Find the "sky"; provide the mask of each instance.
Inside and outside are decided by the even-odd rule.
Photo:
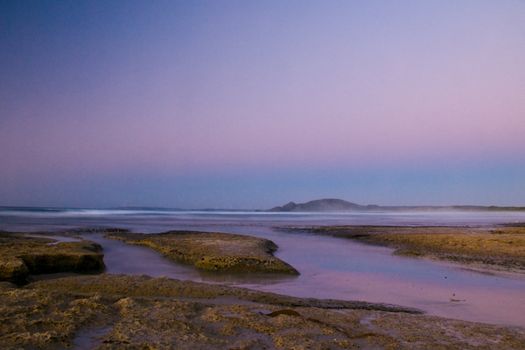
[[[280,1],[81,1],[0,1],[0,205],[76,207],[154,206],[188,208],[269,208],[292,200],[298,202],[319,198],[340,198],[363,204],[400,205],[496,204],[525,205],[525,0]]]

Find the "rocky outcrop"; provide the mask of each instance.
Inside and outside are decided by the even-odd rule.
[[[29,274],[29,270],[27,266],[22,259],[15,256],[2,256],[0,259],[0,281],[14,281],[12,282],[20,281],[24,281]]]
[[[0,233],[0,281],[9,281],[17,283],[25,283],[30,274],[58,273],[59,272],[75,272],[82,273],[103,271],[105,267],[103,260],[102,247],[95,243],[87,241],[75,242],[66,242],[55,244],[52,239],[30,237],[20,234]]]
[[[149,247],[161,253],[172,260],[193,265],[199,269],[211,271],[238,272],[255,272],[272,273],[299,274],[297,270],[285,262],[272,255],[279,248],[270,240],[250,236],[220,233],[172,231],[167,233],[157,234],[110,233],[107,237],[121,240],[125,242]]]
[[[525,330],[515,327],[505,327],[447,319],[423,315],[414,310],[370,304],[363,308],[363,303],[296,298],[232,287],[141,276],[104,275],[71,277],[35,282],[22,289],[0,283],[0,344],[5,348],[50,349],[77,348],[86,349],[327,349],[522,349],[525,341]]]
[[[452,261],[456,263],[467,264],[490,270],[501,270],[525,273],[525,226],[518,224],[508,224],[491,227],[473,227],[435,226],[431,227],[407,226],[329,226],[285,228],[282,230],[290,232],[307,232],[357,240],[367,243],[391,247],[395,249],[395,254],[416,257],[426,257],[435,259]]]

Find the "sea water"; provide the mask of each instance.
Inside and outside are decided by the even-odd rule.
[[[51,231],[92,227],[121,227],[137,232],[151,233],[177,229],[247,234],[270,239],[280,247],[275,255],[294,266],[301,274],[295,277],[264,275],[237,275],[202,273],[191,267],[170,262],[152,250],[106,239],[100,234],[86,234],[86,237],[102,244],[105,250],[105,261],[108,273],[145,274],[153,276],[163,276],[209,283],[219,283],[296,296],[389,303],[419,308],[430,314],[452,318],[497,324],[525,326],[525,279],[523,275],[472,270],[464,266],[425,259],[395,256],[389,248],[367,245],[347,239],[304,233],[289,233],[278,228],[323,225],[454,225],[486,226],[502,223],[525,222],[525,213],[517,212],[396,212],[352,213],[281,213],[228,211],[193,211],[132,209],[127,210],[4,208],[0,210],[0,229],[11,231]]]

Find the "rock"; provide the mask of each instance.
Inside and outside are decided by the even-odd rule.
[[[49,245],[54,241],[49,239],[30,237],[18,234],[0,233],[0,281],[10,281],[19,284],[26,282],[29,274],[36,274],[66,272],[76,272],[80,273],[97,272],[103,271],[105,267],[103,260],[102,247],[95,243],[87,241],[77,242],[67,242]]]
[[[230,272],[253,272],[295,274],[300,274],[297,270],[285,262],[273,256],[273,252],[277,251],[277,245],[270,240],[242,235],[219,233],[199,232],[171,231],[166,233],[156,234],[142,234],[118,233],[108,234],[107,237],[121,240],[127,243],[146,246],[155,250],[175,261],[190,264],[201,270]]]
[[[487,228],[448,226],[431,226],[427,227],[413,226],[327,226],[288,228],[283,231],[292,232],[307,232],[357,240],[367,243],[391,247],[395,249],[395,254],[413,257],[425,257],[455,262],[481,268],[485,270],[506,271],[525,273],[525,227],[515,224],[508,224]]]
[[[370,309],[353,309],[353,302],[337,301],[342,308],[336,309],[318,307],[335,303],[335,301],[304,299],[218,285],[136,276],[120,276],[103,274],[95,276],[77,276],[36,282],[22,288],[0,289],[0,343],[3,349],[61,349],[66,348],[129,349],[343,349],[354,348],[387,349],[522,349],[525,341],[525,330],[515,327],[505,327],[453,320],[390,309],[386,312],[370,303]]]
[[[19,258],[10,256],[3,256],[0,260],[0,280],[5,281],[11,281],[19,283],[25,280],[29,274],[29,270],[23,260]]]

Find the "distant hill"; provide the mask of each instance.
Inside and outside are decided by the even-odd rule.
[[[278,212],[317,212],[340,211],[366,210],[368,206],[364,206],[343,200],[339,199],[321,199],[317,200],[313,200],[305,203],[300,203],[290,202],[282,206],[275,207],[269,210],[271,211]]]
[[[390,206],[368,205],[362,205],[350,202],[340,199],[333,199],[322,199],[314,200],[304,203],[300,203],[290,202],[282,206],[278,206],[268,210],[271,212],[331,212],[354,211],[435,211],[450,211],[454,210],[459,211],[525,211],[525,207],[509,207],[466,205],[448,206]]]

